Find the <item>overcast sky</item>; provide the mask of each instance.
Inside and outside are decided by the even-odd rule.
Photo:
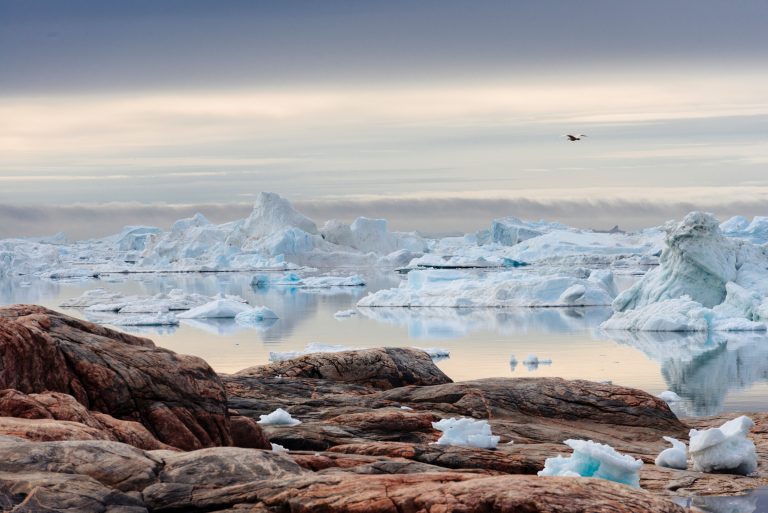
[[[312,1],[302,2],[162,0],[158,1],[0,0],[0,236],[35,235],[62,229],[78,237],[108,233],[127,223],[146,222],[169,225],[175,216],[200,208],[221,222],[244,213],[258,190],[277,191],[320,216],[388,215],[396,228],[446,232],[480,228],[494,216],[546,217],[589,227],[655,225],[690,208],[710,209],[723,216],[737,212],[768,215],[768,41],[768,1],[483,1]],[[585,141],[570,144],[561,134],[588,133]]]

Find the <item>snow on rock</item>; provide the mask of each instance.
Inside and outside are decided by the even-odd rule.
[[[235,300],[224,298],[216,299],[197,307],[179,314],[177,318],[188,319],[225,318],[234,318],[239,314],[253,310],[248,304]]]
[[[237,323],[245,325],[252,325],[262,323],[267,320],[271,320],[279,318],[275,312],[265,306],[258,306],[248,310],[242,311],[235,316],[235,319]]]
[[[419,270],[410,272],[406,282],[398,288],[379,290],[358,301],[358,307],[450,307],[457,308],[522,306],[531,307],[562,306],[593,306],[610,304],[613,297],[601,280],[594,280],[558,274],[550,275],[541,275],[513,272],[488,273],[477,275],[447,270]]]
[[[479,420],[471,418],[451,418],[432,423],[433,428],[444,433],[434,444],[440,445],[463,446],[486,449],[495,449],[501,437],[492,435],[491,428],[487,420]]]
[[[676,393],[672,391],[668,390],[658,394],[657,398],[658,397],[668,403],[678,402],[682,400],[680,396]]]
[[[615,315],[603,324],[603,329],[643,331],[765,331],[764,321],[768,319],[768,272],[768,249],[746,241],[724,237],[720,231],[717,221],[712,215],[693,211],[676,225],[667,225],[666,246],[661,255],[659,267],[648,272],[641,280],[618,296],[613,303]]]
[[[725,423],[719,427],[703,430],[692,429],[689,434],[690,439],[689,448],[693,464],[693,470],[703,472],[724,472],[745,475],[755,472],[757,468],[757,459],[755,445],[747,436],[754,423],[749,417],[741,416]]]
[[[301,421],[293,418],[289,413],[281,408],[279,408],[269,414],[265,415],[260,415],[260,420],[256,423],[263,425],[295,426],[302,423]]]
[[[559,456],[546,459],[544,469],[538,472],[538,476],[594,477],[620,483],[639,488],[639,471],[643,464],[641,460],[619,453],[609,445],[589,441],[569,439],[563,442],[573,449],[573,453],[568,457]]]
[[[683,470],[687,470],[687,452],[685,443],[681,442],[673,437],[664,436],[663,439],[673,445],[671,448],[664,449],[657,457],[655,460],[655,465],[668,468]]]

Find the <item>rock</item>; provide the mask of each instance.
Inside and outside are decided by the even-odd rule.
[[[0,430],[4,433],[10,434],[13,429],[19,430],[13,434],[32,440],[76,440],[99,439],[119,441],[147,450],[171,448],[158,440],[142,425],[137,422],[120,420],[106,414],[90,411],[69,395],[56,392],[47,392],[39,394],[24,394],[16,390],[9,389],[0,391],[0,415],[19,418],[13,420],[0,417]],[[17,419],[40,419],[40,422],[23,422]],[[66,422],[46,422],[41,419],[53,419]]]
[[[233,445],[237,447],[263,449],[271,450],[271,445],[262,428],[254,419],[242,416],[231,416],[230,421],[231,433]]]
[[[225,487],[188,489],[184,493],[157,495],[158,488],[146,491],[144,496],[148,506],[154,511],[168,511],[172,510],[203,511],[220,510],[235,504],[252,504],[276,511],[309,512],[313,511],[391,513],[399,511],[451,511],[474,512],[581,513],[603,512],[628,513],[685,513],[684,509],[667,500],[643,491],[598,480],[567,478],[552,478],[544,479],[532,476],[504,476],[484,477],[471,474],[451,473],[431,473],[388,475],[353,475],[338,473],[295,477],[282,480],[267,480]]]
[[[452,382],[436,365],[426,352],[409,348],[377,348],[371,349],[330,353],[313,353],[293,359],[262,366],[247,368],[235,374],[239,376],[264,377],[284,376],[292,378],[296,377],[317,378],[363,385],[383,390],[410,385],[432,385]]]
[[[203,360],[158,348],[149,340],[114,331],[37,306],[15,305],[0,309],[0,389],[12,388],[27,394],[53,391],[71,395],[88,410],[102,412],[118,419],[140,422],[162,442],[185,450],[231,443],[225,393],[219,378]]]
[[[94,479],[105,486],[122,491],[139,491],[155,481],[162,466],[161,460],[131,446],[117,442],[89,440],[90,441],[34,442],[0,444],[0,472],[17,473],[41,472],[84,475]]]
[[[108,488],[91,478],[84,475],[52,473],[12,473],[0,472],[0,506],[4,510],[11,510],[15,513],[56,513],[64,511],[82,513],[148,513],[140,497]]]

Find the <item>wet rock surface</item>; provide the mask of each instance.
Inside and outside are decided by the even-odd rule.
[[[735,494],[768,484],[764,470],[768,461],[768,414],[752,414],[759,464],[757,476],[735,476],[659,468],[651,462],[665,446],[664,434],[686,440],[688,429],[721,425],[725,417],[678,420],[665,403],[641,391],[610,385],[553,378],[499,378],[453,383],[421,351],[385,349],[305,356],[227,376],[216,376],[204,362],[155,348],[149,340],[125,335],[35,307],[0,308],[0,314],[0,448],[0,509],[6,511],[65,511],[130,513],[161,511],[489,512],[688,512],[669,498],[695,494]],[[545,459],[571,450],[561,442],[568,438],[593,439],[644,460],[640,490],[596,479],[537,477]],[[441,434],[431,424],[439,419],[460,416],[487,420],[501,441],[495,450],[433,444]],[[282,407],[303,422],[296,426],[259,426],[257,418]],[[266,450],[273,442],[289,448],[288,452]],[[106,387],[104,398],[92,387]],[[172,372],[170,365],[187,366]]]

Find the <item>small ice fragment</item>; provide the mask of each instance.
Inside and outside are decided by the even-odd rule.
[[[655,460],[655,465],[663,467],[684,470],[687,468],[687,452],[685,443],[681,442],[673,437],[664,436],[663,439],[672,444],[671,448],[664,449],[657,457]]]
[[[266,320],[277,319],[279,318],[272,310],[265,306],[259,306],[248,310],[242,311],[235,316],[235,319],[238,324],[249,325],[257,324]]]
[[[755,444],[746,436],[755,423],[748,417],[741,416],[723,424],[719,427],[703,430],[692,429],[689,434],[690,438],[689,449],[693,464],[693,470],[704,472],[725,472],[744,475],[752,474],[757,468],[757,460]]]
[[[263,425],[275,425],[294,426],[302,423],[301,421],[293,418],[289,413],[281,408],[279,408],[267,415],[260,415],[260,420],[256,423]]]
[[[334,317],[338,319],[347,318],[351,317],[357,314],[357,311],[353,309],[348,309],[350,310],[343,310],[339,311],[334,314]]]
[[[570,439],[563,442],[573,449],[573,454],[568,457],[559,456],[546,459],[544,469],[538,472],[538,476],[594,477],[625,484],[639,488],[639,471],[643,464],[641,460],[619,453],[609,445],[597,443],[591,440],[587,441]]]
[[[500,437],[492,435],[491,428],[487,420],[478,420],[471,418],[450,418],[431,423],[433,428],[443,432],[443,434],[435,443],[439,445],[465,446],[479,448],[491,449],[495,448],[499,441]]]
[[[271,443],[271,448],[273,452],[288,452],[288,449],[281,445],[276,443]]]
[[[400,409],[405,410],[413,410],[413,408],[406,406],[400,406]]]
[[[672,403],[681,401],[683,399],[679,395],[672,391],[667,390],[659,394],[657,397],[668,403]]]

